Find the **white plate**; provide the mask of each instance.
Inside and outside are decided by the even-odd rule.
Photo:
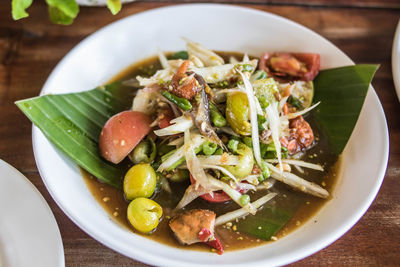
[[[59,230],[55,219],[48,205],[40,193],[28,179],[17,170],[5,162],[0,159],[0,266],[8,267],[26,266],[37,267],[51,267],[64,266],[64,257],[63,246]]]
[[[107,2],[107,0],[76,0],[76,1],[79,5],[86,6],[105,6]],[[133,2],[135,0],[121,0],[122,4],[123,3]]]
[[[154,265],[210,265],[253,264],[282,265],[301,259],[325,247],[337,239],[353,226],[365,212],[375,197],[383,180],[388,158],[388,135],[385,117],[380,103],[372,86],[369,91],[357,125],[343,155],[344,163],[340,173],[340,179],[331,199],[314,218],[297,230],[276,242],[251,249],[225,253],[221,256],[211,253],[183,250],[161,244],[133,233],[115,223],[95,200],[87,188],[76,165],[49,143],[42,133],[36,128],[33,129],[34,152],[38,167],[45,183],[52,196],[65,213],[80,227],[94,238],[109,247],[129,257]],[[184,43],[179,37],[184,36],[199,42],[212,49],[245,52],[257,56],[266,51],[307,51],[321,54],[322,68],[334,67],[354,64],[345,54],[324,38],[302,26],[279,16],[250,9],[225,5],[193,4],[161,8],[145,12],[125,18],[110,25],[89,36],[64,57],[51,74],[42,90],[42,94],[49,93],[75,92],[89,89],[104,83],[132,63],[155,54],[157,49],[173,51],[184,49]]]
[[[392,49],[392,72],[395,88],[399,99],[400,101],[400,19],[395,33]]]

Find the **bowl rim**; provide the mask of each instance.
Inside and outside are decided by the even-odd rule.
[[[299,253],[289,253],[290,257],[283,259],[282,258],[272,263],[274,265],[282,265],[297,261],[313,254],[329,245],[338,239],[345,233],[352,228],[367,210],[375,198],[383,181],[387,166],[389,153],[389,141],[387,124],[383,108],[375,91],[371,85],[369,92],[377,103],[379,114],[384,120],[383,122],[385,127],[382,130],[384,134],[384,147],[382,153],[384,157],[381,162],[379,169],[379,174],[374,185],[373,189],[365,200],[363,207],[356,212],[352,218],[347,220],[345,225],[342,228],[338,229],[327,238],[319,243],[317,248],[313,247],[306,247]],[[339,51],[353,64],[355,63],[341,50],[325,38],[310,29],[284,17],[269,12],[246,7],[224,4],[183,4],[156,8],[130,15],[107,25],[101,28],[88,36],[71,49],[63,58],[52,71],[42,89],[40,95],[46,94],[49,82],[58,71],[63,66],[65,61],[89,41],[110,28],[123,23],[133,17],[144,16],[150,13],[158,12],[167,10],[191,7],[191,8],[202,7],[229,9],[252,13],[256,15],[268,16],[283,21],[317,36],[327,42]],[[92,230],[81,223],[79,219],[69,212],[58,199],[56,194],[52,191],[47,182],[43,177],[45,176],[44,166],[42,166],[38,159],[37,135],[41,133],[39,129],[33,125],[32,132],[32,141],[35,159],[39,172],[46,187],[53,199],[61,209],[76,225],[93,238],[109,248],[127,257],[150,264],[159,265],[182,265],[201,266],[200,264],[186,263],[150,253],[142,250],[138,251],[130,251],[112,247],[112,244],[102,236]],[[264,261],[249,261],[248,263],[262,264]],[[221,265],[220,262],[215,265]],[[237,263],[239,265],[244,263]]]
[[[392,71],[395,88],[399,100],[400,102],[400,19],[399,19],[395,32],[394,38],[392,46],[392,53],[391,57]]]

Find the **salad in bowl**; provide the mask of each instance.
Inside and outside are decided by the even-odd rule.
[[[62,95],[47,95],[37,98],[19,101],[18,105],[49,138],[89,173],[86,180],[94,195],[101,195],[99,202],[109,210],[115,209],[110,215],[117,218],[135,232],[165,243],[186,247],[195,244],[197,249],[211,247],[211,251],[221,254],[226,250],[246,248],[277,240],[305,222],[330,198],[340,165],[339,157],[358,118],[358,113],[349,113],[348,107],[338,105],[330,100],[332,87],[357,86],[336,97],[347,97],[357,90],[366,93],[376,65],[361,65],[320,71],[320,54],[266,51],[259,58],[232,52],[216,52],[185,38],[186,50],[173,53],[158,52],[157,56],[135,64],[105,86],[86,92]],[[57,130],[36,117],[34,108],[44,109],[52,114]],[[99,191],[120,190],[117,203]],[[337,129],[343,126],[342,119],[351,130],[338,135]],[[361,83],[354,73],[364,72],[368,80]],[[351,105],[350,111],[360,111],[362,104],[361,100],[357,105]],[[350,74],[341,80],[335,78],[342,73]],[[72,142],[62,145],[63,138]],[[106,189],[104,183],[116,189]]]

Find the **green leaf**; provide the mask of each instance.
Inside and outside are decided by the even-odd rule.
[[[107,0],[107,6],[109,10],[110,10],[113,15],[116,15],[121,9],[121,1],[119,0]]]
[[[119,82],[103,87],[101,87],[88,91],[76,93],[53,95],[48,95],[17,101],[16,104],[25,114],[44,134],[55,146],[67,155],[80,166],[99,179],[108,184],[117,188],[121,188],[121,182],[126,171],[124,167],[114,165],[106,161],[99,156],[98,145],[98,138],[102,128],[105,123],[112,115],[124,110],[128,109],[131,103],[132,95],[130,88],[121,86]]]
[[[49,16],[51,21],[58,24],[67,25],[72,24],[73,21],[79,12],[79,7],[75,0],[46,0],[47,3],[49,7],[48,12],[49,12]]]
[[[50,19],[53,23],[65,25],[69,25],[73,23],[74,18],[73,18],[69,16],[64,13],[59,9],[56,7],[50,6],[48,7],[49,17]]]
[[[177,52],[167,56],[168,61],[169,60],[173,60],[182,59],[186,60],[190,57],[189,56],[187,51],[179,51]]]
[[[245,220],[239,220],[237,223],[237,227],[240,232],[244,233],[263,240],[271,240],[271,237],[275,235],[290,219],[293,215],[296,209],[285,209],[267,204],[262,207],[263,208],[256,213],[256,215],[250,215],[246,216]]]
[[[26,11],[27,8],[30,7],[33,1],[34,0],[12,0],[11,4],[12,8],[12,16],[14,20],[18,20],[22,18],[28,17],[29,15]]]
[[[341,154],[347,143],[352,133],[357,121],[370,84],[375,73],[380,65],[355,65],[325,70],[320,72],[314,81],[315,89],[313,103],[321,101],[321,103],[314,112],[314,115],[325,136],[327,136],[333,150],[337,155]]]
[[[75,0],[46,0],[46,1],[49,6],[57,8],[59,11],[63,13],[67,16],[73,18],[75,18],[79,12],[79,6],[76,2]]]

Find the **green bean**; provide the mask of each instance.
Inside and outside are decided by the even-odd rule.
[[[259,132],[263,132],[261,131],[265,130],[264,123],[267,121],[265,117],[259,114],[257,114],[257,119]]]
[[[221,127],[225,126],[227,122],[226,120],[215,105],[214,103],[210,102],[209,104],[211,119],[212,119],[212,123],[217,127]]]
[[[250,148],[252,148],[252,138],[250,137],[243,137],[242,140],[244,144]]]
[[[169,167],[165,169],[167,170],[165,171],[171,171],[178,167],[180,165],[185,162],[185,157],[182,157]]]
[[[268,149],[268,145],[261,142],[260,143],[260,153],[262,158],[266,158],[264,157],[269,153],[271,152],[269,151]],[[273,152],[270,153],[273,153],[274,154]]]
[[[227,146],[229,150],[232,150],[230,151],[236,154],[238,153],[238,149],[239,141],[234,139],[230,139]]]
[[[277,157],[274,143],[266,144],[260,142],[260,153],[263,159],[274,159]],[[251,137],[242,137],[242,142],[247,146],[250,148],[252,148],[252,141]],[[287,158],[288,154],[288,151],[286,147],[281,146],[282,159],[283,158]]]
[[[165,90],[161,92],[162,95],[170,101],[175,104],[183,110],[186,111],[191,109],[192,107],[191,103],[187,100],[187,99],[176,96]]]
[[[260,151],[262,158],[267,159],[275,159],[277,156],[276,149],[274,144],[273,142],[267,145],[262,143],[260,143]],[[281,157],[283,158],[287,158],[288,156],[288,149],[285,147],[281,146]]]
[[[269,178],[271,174],[269,168],[267,167],[266,166],[262,172],[262,174],[265,179]]]
[[[214,155],[222,155],[223,153],[223,149],[222,148],[218,148],[215,152]]]
[[[260,167],[262,172],[260,176],[258,178],[259,182],[261,182],[265,180],[270,177],[271,174],[269,169],[265,163],[266,162],[262,162],[262,165],[258,167]]]
[[[207,155],[211,155],[215,153],[215,152],[218,148],[217,144],[210,142],[204,142],[202,145],[202,149],[204,154]]]
[[[289,153],[289,152],[287,148],[283,146],[281,146],[281,157],[283,158],[287,158]]]

